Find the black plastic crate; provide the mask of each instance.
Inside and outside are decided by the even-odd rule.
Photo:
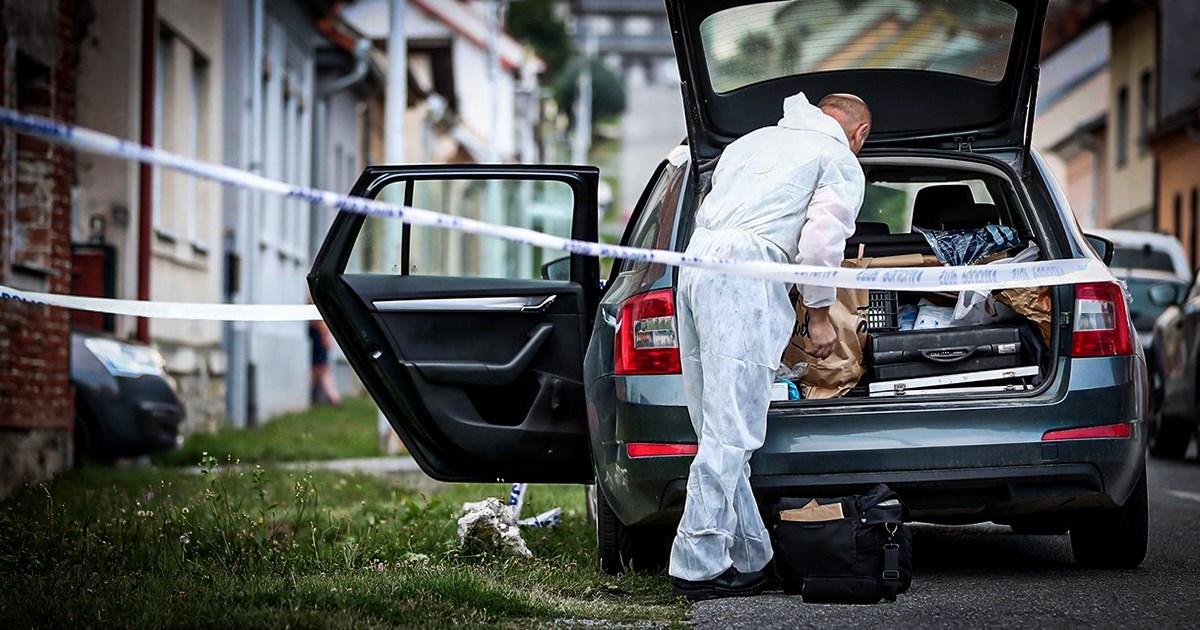
[[[871,289],[869,293],[869,301],[864,313],[867,331],[872,332],[895,332],[899,330],[898,311],[898,293],[894,291],[879,290]]]

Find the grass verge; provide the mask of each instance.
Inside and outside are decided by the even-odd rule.
[[[526,514],[562,505],[565,519],[559,528],[523,531],[535,559],[517,559],[486,551],[469,554],[458,550],[455,519],[463,501],[507,494],[504,485],[453,485],[434,495],[417,494],[396,481],[362,475],[258,469],[227,470],[207,457],[198,476],[165,469],[83,469],[69,473],[52,484],[32,487],[0,507],[0,616],[8,627],[84,625],[129,626],[345,627],[480,624],[523,626],[554,623],[566,619],[592,619],[613,622],[649,621],[672,625],[682,623],[687,608],[671,596],[668,579],[654,576],[606,576],[596,567],[592,527],[586,516],[582,489],[577,486],[534,486],[527,495]]]
[[[322,406],[280,416],[255,429],[239,429],[227,428],[211,434],[201,433],[190,435],[180,448],[152,457],[156,464],[171,466],[195,465],[206,452],[221,458],[233,453],[244,463],[287,462],[380,456],[376,434],[377,408],[368,396],[346,398],[340,407]]]

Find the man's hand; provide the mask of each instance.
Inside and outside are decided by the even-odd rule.
[[[837,334],[829,315],[829,307],[824,308],[808,309],[809,318],[808,329],[809,343],[805,344],[805,352],[814,358],[821,359],[828,358],[833,352],[837,339]]]

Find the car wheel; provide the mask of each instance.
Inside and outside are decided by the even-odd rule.
[[[1192,437],[1193,430],[1180,420],[1159,414],[1148,439],[1149,452],[1154,456],[1169,459],[1181,459],[1185,456]]]
[[[596,487],[594,493],[596,505],[596,535],[601,569],[606,573],[616,575],[627,571],[641,573],[657,573],[666,568],[670,546],[675,531],[664,527],[629,527],[623,524],[613,511],[600,487]]]
[[[1146,474],[1143,466],[1140,478],[1125,504],[1119,507],[1084,511],[1073,517],[1070,530],[1071,545],[1076,563],[1088,567],[1122,569],[1131,569],[1139,567],[1146,555],[1148,530],[1148,507]]]
[[[78,403],[75,417],[73,433],[73,450],[72,465],[76,468],[82,467],[90,459],[94,457],[94,449],[96,445],[97,434],[94,424],[86,414],[78,411]]]

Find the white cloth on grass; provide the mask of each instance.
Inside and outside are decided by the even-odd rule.
[[[765,442],[767,413],[774,375],[793,328],[795,316],[786,284],[684,268],[680,270],[676,306],[684,385],[691,420],[700,444],[689,471],[684,511],[671,552],[670,575],[693,581],[713,579],[732,565],[742,572],[760,571],[772,557],[771,544],[749,484],[749,458]],[[727,146],[713,174],[712,189],[697,211],[696,228],[686,252],[741,261],[794,262],[836,268],[842,263],[846,239],[852,234],[866,185],[863,172],[838,122],[810,104],[802,93],[786,99],[780,124],[752,132]],[[833,304],[836,294],[833,288],[801,287],[805,304],[816,309]]]

